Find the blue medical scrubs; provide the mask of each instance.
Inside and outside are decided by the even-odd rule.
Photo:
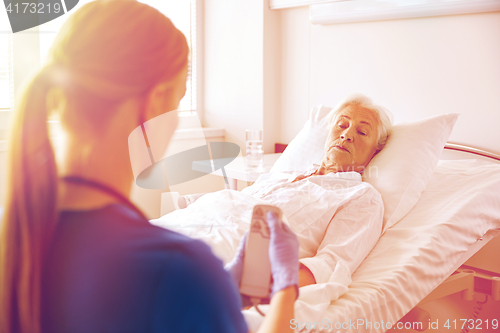
[[[44,332],[93,332],[218,332],[247,332],[247,327],[240,310],[240,300],[227,273],[223,270],[222,262],[213,255],[209,247],[200,241],[191,239],[178,233],[151,225],[130,208],[121,204],[114,204],[97,210],[87,211],[62,211],[44,271],[42,290],[42,319]]]

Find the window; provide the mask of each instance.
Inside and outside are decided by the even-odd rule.
[[[141,0],[140,2],[147,4],[157,9],[171,19],[174,24],[186,37],[190,50],[190,59],[188,71],[188,78],[185,97],[181,101],[179,107],[179,111],[187,111],[191,112],[196,110],[196,21],[196,0],[171,1],[159,0]],[[68,16],[64,15],[56,19],[46,23],[40,26],[40,57],[43,64],[45,62],[49,49],[58,31]],[[80,0],[77,6],[70,13],[76,10],[84,4],[90,2],[90,0]]]
[[[13,68],[12,47],[13,43],[11,30],[6,11],[0,10],[0,140],[6,138],[8,126],[10,122],[9,120],[10,112],[13,106],[14,97],[13,82]],[[2,145],[0,141],[0,149]]]
[[[3,26],[3,24],[0,28],[0,111],[8,111],[11,109],[13,102],[13,81],[12,46],[12,33],[5,33],[11,28],[8,26]]]
[[[171,1],[159,0],[142,0],[141,2],[148,4],[156,8],[170,18],[175,25],[186,36],[190,49],[190,57],[186,95],[181,101],[179,107],[179,111],[189,112],[196,111],[196,0]],[[0,138],[2,135],[1,131],[5,130],[8,122],[3,120],[8,117],[2,117],[1,111],[9,111],[13,106],[14,97],[13,70],[13,34],[12,34],[6,11],[0,10]],[[39,45],[39,55],[30,54],[31,59],[29,64],[44,63],[47,57],[49,49],[58,31],[69,15],[63,15],[38,27]],[[92,0],[80,0],[77,5],[70,13],[76,10],[84,4]]]
[[[190,50],[190,60],[188,70],[188,78],[185,97],[181,101],[179,107],[179,111],[196,111],[196,0],[182,0],[184,1],[174,0],[169,1],[163,0],[139,0],[142,2],[154,7],[171,19],[174,24],[186,37]]]

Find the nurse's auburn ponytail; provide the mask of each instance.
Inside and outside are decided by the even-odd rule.
[[[0,227],[0,333],[30,332],[37,333],[41,332],[41,293],[42,269],[50,241],[57,222],[57,173],[54,153],[49,139],[47,123],[46,96],[49,86],[50,67],[45,67],[31,82],[26,88],[17,108],[9,142],[7,173],[5,210]]]

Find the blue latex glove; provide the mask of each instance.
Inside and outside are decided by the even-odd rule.
[[[267,215],[268,224],[271,232],[271,237],[269,251],[273,281],[272,294],[273,295],[277,292],[290,286],[295,286],[297,291],[297,296],[298,298],[299,268],[299,242],[294,232],[284,223],[278,219],[277,215],[273,212],[269,211]]]
[[[272,212],[268,212],[267,217],[271,235],[269,250],[269,255],[273,280],[272,291],[272,296],[277,292],[290,286],[295,286],[298,294],[299,250],[299,243],[295,233]],[[235,287],[239,292],[239,286],[242,274],[245,249],[246,243],[248,236],[248,231],[241,240],[234,257],[232,261],[225,265],[225,269],[230,275]],[[251,305],[245,295],[242,299],[243,305]]]

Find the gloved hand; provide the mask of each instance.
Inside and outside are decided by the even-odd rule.
[[[267,215],[268,224],[271,232],[271,237],[269,251],[269,255],[273,280],[272,292],[272,296],[277,292],[290,286],[295,286],[298,298],[299,250],[299,243],[296,235],[287,225],[278,219],[277,215],[273,212],[269,211]]]
[[[243,269],[243,262],[246,244],[248,236],[248,231],[242,238],[234,256],[232,261],[226,264],[224,268],[229,274],[231,278],[237,293],[240,295],[242,308],[245,308],[252,305],[249,297],[245,295],[239,294],[239,287]]]
[[[242,274],[243,266],[243,262],[246,243],[248,236],[248,231],[242,238],[238,247],[235,255],[231,262],[227,263],[224,268],[230,275],[236,290],[239,290],[239,286]]]

